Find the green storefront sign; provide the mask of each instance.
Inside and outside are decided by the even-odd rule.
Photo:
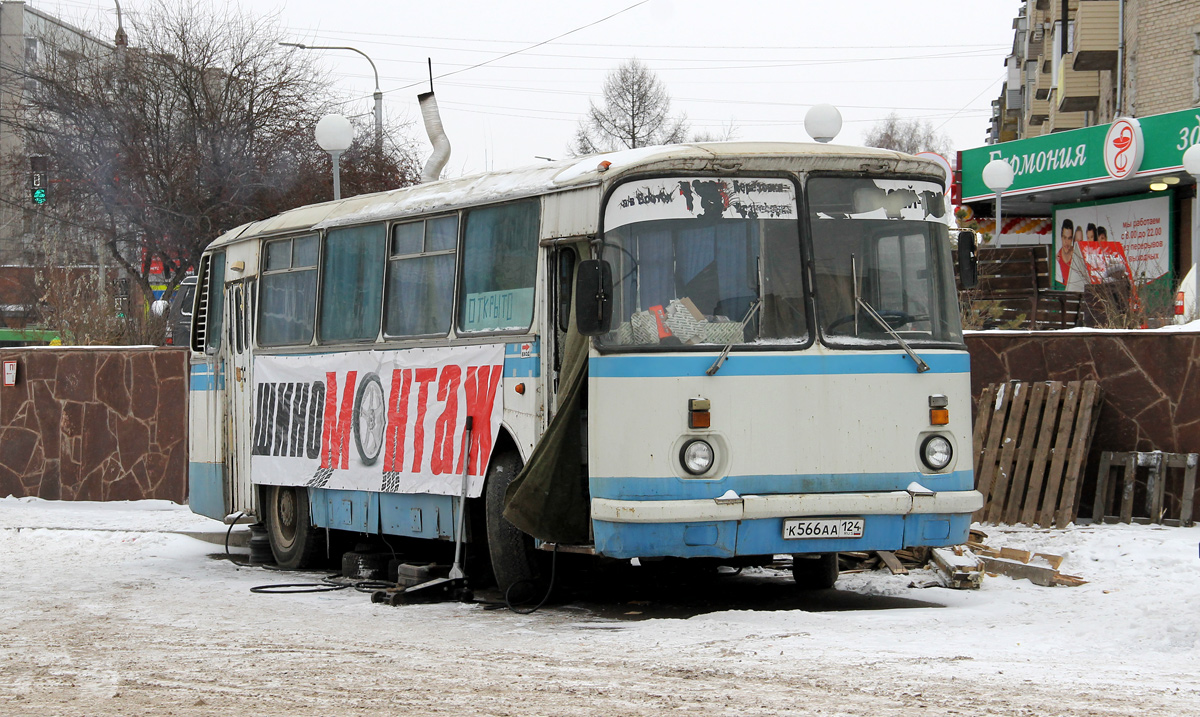
[[[982,169],[990,160],[999,158],[1008,161],[1014,170],[1014,182],[1005,194],[1115,180],[1105,167],[1104,144],[1110,125],[1100,125],[971,149],[962,152],[962,196],[964,202],[989,198],[995,195],[982,182]],[[1193,109],[1139,118],[1144,148],[1138,175],[1181,170],[1183,152],[1194,144],[1200,143],[1200,110]]]

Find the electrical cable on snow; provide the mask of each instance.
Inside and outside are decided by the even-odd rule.
[[[559,544],[555,543],[552,556],[550,581],[545,594],[539,603],[530,610],[520,609],[512,604],[510,597],[511,592],[516,586],[526,584],[534,585],[532,580],[522,580],[514,583],[505,591],[504,598],[504,604],[510,611],[517,614],[526,615],[531,614],[539,609],[547,602],[554,588],[556,572],[556,563]]]

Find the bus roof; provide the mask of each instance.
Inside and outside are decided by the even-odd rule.
[[[757,160],[788,158],[794,169],[846,170],[860,168],[863,160],[885,163],[887,171],[943,176],[944,170],[934,161],[889,150],[865,147],[795,142],[715,142],[645,147],[563,160],[443,180],[296,208],[262,220],[244,224],[221,235],[210,245],[210,249],[252,238],[407,217],[599,185],[603,181],[611,182],[632,171],[656,170],[695,171],[706,168],[733,169],[732,160],[744,160],[747,169],[759,169]],[[711,166],[696,165],[697,160]]]

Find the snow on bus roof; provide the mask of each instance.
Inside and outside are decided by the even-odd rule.
[[[717,160],[726,157],[805,157],[902,159],[937,167],[934,162],[886,150],[864,147],[795,142],[715,142],[637,148],[449,179],[296,208],[262,220],[245,224],[218,237],[210,246],[217,247],[246,237],[315,230],[440,211],[449,211],[461,207],[598,185],[602,179],[616,178],[625,172],[661,161],[688,159]],[[603,162],[609,163],[604,170],[599,169]]]

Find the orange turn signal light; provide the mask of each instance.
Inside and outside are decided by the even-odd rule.
[[[944,408],[932,408],[930,411],[930,421],[931,425],[936,425],[940,426],[949,424],[949,416],[948,409]]]
[[[709,428],[711,424],[710,407],[710,401],[706,399],[689,399],[689,417],[688,422],[689,428]]]
[[[524,383],[518,383],[514,388],[515,392],[520,395],[524,395],[526,390]]]

